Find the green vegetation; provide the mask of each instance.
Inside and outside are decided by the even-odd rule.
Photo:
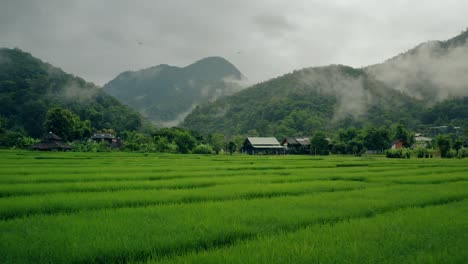
[[[468,258],[468,254],[465,249],[466,238],[468,234],[466,230],[468,210],[468,202],[465,200],[448,205],[419,208],[404,209],[368,218],[360,218],[334,224],[326,224],[316,227],[308,227],[296,232],[283,232],[273,236],[263,236],[250,241],[240,243],[232,247],[194,253],[181,257],[164,259],[163,261],[154,261],[149,263],[464,263]],[[431,224],[424,220],[429,218],[436,224]]]
[[[468,29],[459,35],[446,41],[427,42],[382,63],[358,69],[340,65],[309,68],[298,70],[253,86],[226,98],[197,107],[184,121],[184,126],[204,134],[219,132],[228,135],[241,134],[255,136],[248,131],[255,131],[262,135],[273,135],[280,138],[295,136],[310,136],[319,131],[324,130],[330,132],[341,128],[373,126],[391,126],[396,123],[401,123],[414,130],[435,126],[468,127],[468,101],[466,73],[466,44],[468,37]]]
[[[339,65],[326,66],[328,67],[309,68],[294,72],[253,86],[233,95],[196,108],[184,121],[183,126],[205,134],[218,132],[226,135],[247,134],[253,136],[250,130],[254,130],[261,135],[273,135],[279,138],[294,136],[309,136],[319,130],[330,131],[351,126],[361,127],[367,123],[379,126],[384,125],[388,126],[400,121],[415,121],[423,108],[420,102],[394,90],[377,81],[363,70]],[[357,89],[356,93],[363,93],[367,95],[353,101],[353,97],[348,98],[347,93],[353,93],[353,88]],[[399,111],[395,111],[395,106],[399,106]]]
[[[468,241],[467,225],[468,221],[468,165],[464,159],[409,159],[397,160],[376,156],[362,158],[349,156],[275,156],[147,154],[118,152],[98,153],[44,153],[0,150],[0,263],[48,263],[147,262],[250,263],[319,262],[325,263],[349,261],[366,263],[437,262],[463,263],[468,260],[464,246]]]
[[[70,125],[75,127],[68,128],[70,133],[76,136],[86,136],[90,129],[99,129],[112,128],[117,131],[132,130],[141,130],[147,125],[140,115],[122,104],[114,98],[105,93],[95,85],[65,72],[30,55],[18,49],[9,49],[1,48],[0,53],[0,145],[9,147],[21,145],[9,139],[14,138],[26,137],[41,138],[47,130],[58,126]],[[62,118],[63,124],[54,123],[52,119],[56,121],[60,119],[58,113]],[[64,133],[65,139],[68,139],[68,133]],[[70,139],[77,138],[70,135]]]

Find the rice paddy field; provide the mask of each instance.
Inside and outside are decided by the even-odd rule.
[[[249,156],[212,156],[124,153],[43,153],[0,150],[0,263],[468,263],[468,159],[420,159],[398,160],[381,157]]]

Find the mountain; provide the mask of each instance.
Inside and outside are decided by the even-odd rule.
[[[309,68],[293,72],[246,89],[234,95],[198,107],[185,119],[183,126],[204,133],[221,132],[230,135],[236,134],[261,135],[274,135],[278,137],[310,135],[311,131],[327,129],[331,130],[352,125],[359,126],[366,122],[382,125],[388,125],[401,120],[413,120],[422,107],[420,102],[381,83],[363,70],[340,65],[332,65],[324,67]]]
[[[421,44],[414,48],[390,59],[381,64],[374,65],[366,68],[366,71],[382,82],[395,89],[402,91],[415,98],[421,99],[430,104],[436,103],[448,98],[464,96],[468,96],[468,29],[459,35],[446,41],[431,41]]]
[[[141,129],[145,123],[144,118],[139,114],[128,108],[93,84],[73,75],[66,73],[60,69],[42,61],[19,49],[13,49],[1,48],[0,53],[0,120],[7,129],[19,130],[32,137],[41,137],[44,133],[44,124],[47,111],[53,107],[59,107],[67,109],[78,115],[83,120],[90,120],[92,126],[96,129],[112,128],[117,131]]]
[[[207,102],[213,101],[224,96],[232,94],[242,89],[241,82],[245,78],[235,66],[223,58],[219,57],[209,57],[198,61],[186,67],[181,68],[167,65],[161,65],[137,71],[127,71],[120,74],[113,80],[104,85],[103,89],[129,106],[137,110],[154,122],[160,125],[167,126],[173,126],[178,124],[196,105]]]
[[[302,69],[253,86],[231,96],[195,108],[193,112],[187,116],[182,125],[205,134],[219,132],[229,135],[274,135],[278,137],[310,135],[312,131],[323,130],[334,131],[340,127],[361,126],[366,124],[381,125],[390,125],[397,122],[401,122],[414,129],[432,125],[443,125],[468,126],[468,104],[464,104],[468,97],[468,66],[467,31],[449,40],[424,43],[383,63],[359,69],[338,65]]]

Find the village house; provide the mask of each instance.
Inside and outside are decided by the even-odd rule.
[[[115,141],[115,135],[111,133],[94,133],[91,139],[97,142],[106,141],[110,143],[113,143],[111,142]]]
[[[412,146],[412,148],[417,148],[415,147],[423,148],[427,148],[431,146],[432,139],[428,137],[426,137],[422,134],[420,133],[416,133],[415,136],[415,142]]]
[[[283,140],[281,144],[285,149],[285,151],[289,154],[309,154],[310,152],[310,139],[308,138],[300,138],[288,137]]]
[[[32,150],[47,151],[67,151],[72,149],[73,148],[69,145],[63,142],[62,138],[61,138],[52,132],[48,132],[50,133],[45,134],[41,142],[38,143],[31,146]]]
[[[276,138],[272,137],[247,137],[244,142],[241,151],[245,153],[253,155],[260,154],[285,154],[285,148],[280,144]]]
[[[404,148],[404,141],[400,139],[393,141],[391,147],[391,149],[400,149]]]

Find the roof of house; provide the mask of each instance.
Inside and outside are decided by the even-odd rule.
[[[115,135],[111,133],[94,133],[92,137],[90,138],[95,139],[111,139],[115,138]]]
[[[276,138],[272,137],[248,137],[246,140],[250,142],[250,143],[253,147],[262,148],[282,148],[282,147]]]
[[[415,139],[416,142],[421,141],[427,142],[431,142],[432,140],[431,138],[420,136],[416,136]]]
[[[309,138],[300,138],[288,137],[290,138],[285,138],[285,140],[283,140],[283,144],[288,143],[288,145],[299,145],[306,146],[310,145],[310,141]]]
[[[43,137],[43,140],[48,141],[54,140],[58,141],[62,141],[62,138],[61,138],[52,132],[50,132],[46,133]]]
[[[404,141],[400,139],[399,139],[392,141],[391,145],[392,144],[393,145],[399,142],[404,143]]]

